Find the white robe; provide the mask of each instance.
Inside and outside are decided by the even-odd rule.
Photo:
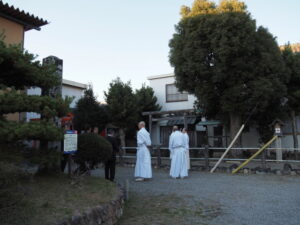
[[[174,133],[173,131],[169,137],[169,147],[170,155],[170,159],[172,159],[173,152],[172,149],[171,144],[172,134],[173,136],[175,132]]]
[[[143,178],[152,178],[151,158],[149,150],[149,149],[146,147],[151,145],[151,142],[150,135],[145,128],[142,128],[138,131],[137,136],[137,156],[135,168],[135,172],[134,176],[136,177]]]
[[[184,137],[182,133],[178,131],[175,131],[170,137],[169,144],[170,150],[172,154],[171,165],[170,172],[170,176],[174,178],[181,177],[187,177],[188,175],[187,163],[186,156],[185,141]]]
[[[187,169],[190,169],[190,163],[189,148],[189,137],[187,133],[183,133],[183,134],[185,141],[186,156],[187,160]]]

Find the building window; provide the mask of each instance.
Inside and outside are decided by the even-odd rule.
[[[188,101],[188,93],[186,92],[179,92],[175,84],[167,84],[166,87],[166,101],[169,102],[187,101]]]

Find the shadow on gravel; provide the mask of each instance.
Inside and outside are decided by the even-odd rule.
[[[161,195],[151,196],[146,196],[138,195],[135,193],[131,193],[130,198],[126,203],[124,213],[122,217],[117,224],[118,225],[179,225],[184,225],[197,224],[201,225],[208,224],[212,220],[222,214],[221,204],[207,200],[205,201],[194,200],[192,196]]]

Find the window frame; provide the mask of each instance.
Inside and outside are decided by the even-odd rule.
[[[179,92],[175,84],[176,83],[169,83],[171,84],[166,84],[165,87],[165,97],[166,103],[179,102],[188,101],[188,95],[187,91],[186,93]],[[178,92],[178,93],[175,94],[186,94],[186,99],[180,100],[168,100],[168,95],[171,95],[167,93],[169,92],[168,91],[167,87],[169,86],[173,85],[174,85]],[[175,95],[174,93],[173,95]]]

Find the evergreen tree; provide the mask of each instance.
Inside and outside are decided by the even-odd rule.
[[[170,62],[174,69],[177,87],[182,91],[187,91],[195,95],[198,99],[197,104],[208,118],[218,118],[230,124],[230,133],[231,139],[237,133],[242,121],[253,108],[259,103],[257,114],[266,113],[271,103],[279,105],[286,90],[284,83],[286,79],[283,69],[283,64],[280,51],[274,37],[263,27],[257,27],[255,22],[247,11],[244,3],[236,0],[224,0],[217,6],[212,1],[204,0],[196,0],[192,8],[185,8],[186,12],[176,27],[176,32],[170,42]],[[266,123],[257,125],[266,127]],[[196,8],[195,5],[202,5]]]
[[[79,130],[79,131],[83,130],[86,131],[91,129],[92,130],[97,127],[100,131],[105,128],[105,124],[109,123],[109,117],[108,110],[106,105],[102,105],[97,102],[96,98],[93,91],[92,87],[90,86],[89,88],[84,91],[84,96],[80,99],[78,101],[76,105],[76,107],[74,111],[74,121],[75,129]]]
[[[161,106],[157,104],[157,98],[158,97],[154,96],[154,92],[152,88],[143,84],[143,86],[139,89],[137,89],[135,93],[136,97],[137,106],[139,115],[139,120],[145,121],[148,126],[149,124],[149,120],[148,116],[143,116],[142,114],[143,112],[158,111],[161,109]]]
[[[299,91],[300,83],[300,53],[294,52],[293,51],[291,46],[290,45],[286,45],[282,52],[282,56],[285,64],[285,72],[289,78],[287,84],[287,94],[286,98],[287,102],[286,107],[287,111],[292,122],[292,130],[293,136],[294,148],[298,148],[299,147],[297,137],[297,128],[296,115],[299,115],[300,109],[300,89]]]
[[[112,124],[120,128],[120,134],[121,146],[125,148],[125,131],[130,127],[138,122],[138,112],[136,98],[135,94],[133,92],[130,82],[125,83],[120,80],[120,78],[117,78],[110,83],[108,91],[104,92],[109,111],[111,118]]]
[[[53,67],[49,66],[43,66],[40,62],[36,60],[34,55],[22,50],[19,46],[8,46],[2,41],[0,41],[0,143],[12,143],[23,140],[41,140],[48,141],[61,140],[63,137],[63,131],[54,124],[53,119],[57,116],[62,116],[66,114],[69,108],[70,99],[63,99],[60,97],[52,98],[48,96],[28,96],[25,92],[26,88],[31,87],[40,87],[44,91],[49,91],[51,87],[56,86],[59,82],[58,78]],[[41,114],[43,119],[26,123],[27,122],[7,121],[5,115],[6,114],[17,112],[36,112]]]

